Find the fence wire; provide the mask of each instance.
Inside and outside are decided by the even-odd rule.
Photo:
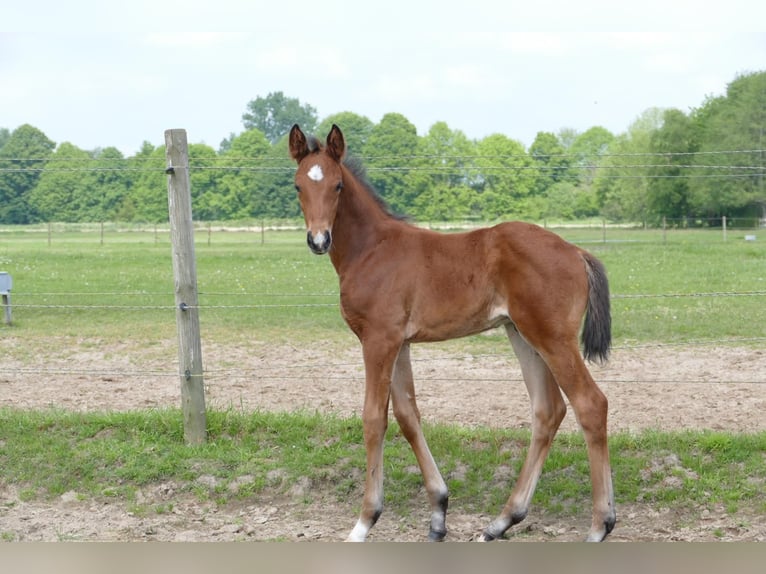
[[[130,311],[137,310],[155,311],[160,310],[175,310],[177,305],[94,304],[20,303],[14,303],[13,308],[45,309],[101,310],[105,309]],[[766,296],[766,290],[749,291],[672,293],[653,294],[649,293],[625,294],[611,294],[611,300],[642,299],[668,299],[734,297],[751,297]],[[231,305],[225,304],[210,304],[186,305],[185,309],[212,310],[250,310],[284,308],[330,308],[339,306],[337,301],[330,303],[260,303]],[[133,292],[123,293],[76,293],[72,292],[62,293],[48,292],[44,293],[24,292],[14,292],[14,297],[25,297],[29,298],[66,296],[71,297],[91,297],[97,295],[101,296],[122,297],[149,296],[149,294]],[[327,293],[307,295],[300,293],[260,293],[256,294],[240,293],[216,293],[217,296],[270,297],[276,298],[307,297],[323,298],[328,297],[339,298],[339,293]],[[150,295],[173,297],[171,293],[155,293]],[[213,294],[199,293],[200,297],[208,296]]]
[[[319,362],[296,364],[280,364],[276,366],[261,365],[251,368],[207,368],[203,370],[203,377],[207,386],[216,386],[211,381],[229,380],[233,378],[260,381],[280,381],[305,380],[308,376],[329,381],[347,381],[355,375],[338,375],[328,374],[339,369],[359,369],[358,378],[363,378],[361,357],[359,361]],[[59,367],[4,367],[0,364],[0,385],[10,377],[37,375],[46,377],[57,376],[82,377],[87,376],[105,379],[184,378],[185,373],[165,369],[81,368]],[[766,341],[765,337],[741,337],[698,340],[690,340],[681,342],[626,344],[612,346],[613,351],[632,351],[646,349],[752,344]],[[599,378],[599,383],[620,384],[669,384],[764,385],[766,380],[704,379],[659,379],[653,378],[639,379]],[[515,355],[509,351],[504,353],[452,354],[424,358],[412,357],[411,361],[416,369],[445,361],[459,362],[481,360],[499,360],[511,365],[515,360]],[[417,381],[482,383],[523,382],[522,377],[450,376],[421,373],[417,375]]]

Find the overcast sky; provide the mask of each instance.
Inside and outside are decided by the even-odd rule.
[[[675,107],[686,112],[701,105],[707,96],[724,94],[727,83],[743,72],[766,71],[766,3],[762,0],[730,0],[720,3],[679,0],[581,0],[574,2],[495,0],[421,2],[414,0],[344,1],[322,0],[133,0],[129,2],[28,0],[4,3],[0,25],[0,126],[12,130],[26,122],[40,129],[57,143],[68,141],[84,149],[113,146],[132,156],[145,140],[160,146],[165,128],[186,128],[190,142],[217,147],[223,138],[243,130],[241,118],[249,101],[276,91],[316,107],[320,119],[343,110],[361,114],[377,123],[385,113],[399,112],[409,119],[422,135],[439,120],[475,139],[499,132],[530,146],[537,132],[572,128],[581,132],[598,125],[620,134],[649,107]]]

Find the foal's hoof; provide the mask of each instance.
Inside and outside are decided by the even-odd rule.
[[[616,517],[610,517],[604,521],[603,529],[596,531],[591,531],[585,541],[588,542],[600,542],[604,541],[614,528],[616,521]]]
[[[475,540],[479,542],[491,542],[497,539],[496,538],[496,537],[487,531],[483,531]]]
[[[445,529],[445,531],[440,531],[430,530],[428,535],[429,541],[434,542],[442,542],[445,538],[447,533]]]

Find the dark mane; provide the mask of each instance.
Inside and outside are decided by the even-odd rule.
[[[312,135],[307,137],[307,144],[309,152],[313,153],[321,151],[322,147],[321,143],[318,138]]]
[[[359,158],[352,156],[347,156],[342,163],[351,173],[360,184],[363,189],[370,195],[384,212],[389,216],[398,220],[408,220],[407,216],[394,212],[387,203],[372,186],[369,182],[366,175],[366,171],[364,166]]]

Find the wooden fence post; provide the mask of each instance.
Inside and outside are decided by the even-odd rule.
[[[165,136],[168,182],[168,197],[175,293],[176,314],[179,348],[178,353],[185,440],[187,444],[200,444],[206,442],[206,416],[198,304],[198,300],[190,183],[188,167],[188,148],[186,131],[181,129],[165,130]]]

